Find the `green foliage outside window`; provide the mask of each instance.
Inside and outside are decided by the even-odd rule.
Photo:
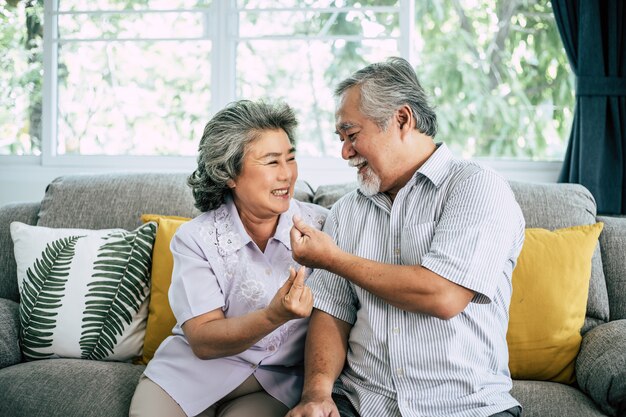
[[[536,159],[559,159],[563,157],[572,121],[574,101],[574,88],[573,79],[549,3],[537,0],[476,0],[472,2],[458,0],[416,1],[417,31],[421,46],[417,71],[425,86],[433,92],[440,124],[440,137],[466,156],[531,158]]]
[[[457,154],[469,157],[505,157],[541,160],[562,158],[569,133],[574,103],[572,74],[555,24],[550,4],[539,0],[421,0],[415,2],[414,60],[420,81],[430,92],[441,124],[437,139],[446,142]],[[179,42],[133,41],[134,32],[148,38],[156,25],[146,19],[164,19],[160,28],[184,37],[183,27],[192,37],[203,31],[198,15],[118,14],[68,15],[59,20],[59,36],[83,38],[91,27],[106,41],[59,44],[59,152],[71,154],[145,154],[162,155],[193,154],[213,98],[210,81],[213,46],[205,40]],[[386,11],[315,11],[315,7],[352,7],[358,1],[306,0],[279,1],[239,0],[239,40],[236,44],[236,98],[283,98],[298,110],[301,125],[299,149],[300,155],[338,156],[338,143],[334,131],[334,106],[331,89],[349,73],[375,60],[399,54],[400,14]],[[0,49],[7,52],[0,57],[0,154],[37,154],[41,153],[42,64],[41,59],[43,0],[22,1],[12,0],[0,5]],[[150,0],[107,0],[114,11],[150,7]],[[397,0],[358,0],[361,7],[397,6]],[[299,13],[263,11],[263,7],[293,7],[302,6]],[[181,8],[207,7],[208,2],[187,0]],[[92,7],[65,0],[70,10]],[[116,42],[115,36],[131,39]],[[283,39],[264,38],[279,34]]]

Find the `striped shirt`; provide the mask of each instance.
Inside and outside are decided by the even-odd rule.
[[[520,405],[509,393],[511,386],[506,339],[508,312],[512,290],[511,275],[523,243],[525,223],[520,209],[508,184],[501,176],[472,162],[455,159],[445,145],[439,144],[437,149],[399,192],[393,202],[383,193],[367,197],[357,190],[343,197],[332,208],[324,229],[343,250],[364,258],[388,264],[420,265],[459,285],[473,290],[476,294],[464,311],[450,320],[442,320],[428,315],[401,310],[346,280],[325,270],[315,270],[308,282],[315,295],[315,307],[351,324],[346,365],[335,385],[334,391],[346,395],[362,417],[397,416],[411,417],[424,416],[468,417],[487,416]]]

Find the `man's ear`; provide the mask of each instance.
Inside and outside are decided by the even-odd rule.
[[[412,129],[414,122],[413,117],[413,113],[411,109],[408,105],[405,105],[396,111],[396,120],[398,124],[401,131],[406,133]]]
[[[228,187],[232,189],[236,187],[236,184],[234,180],[230,179],[226,181],[226,183]]]

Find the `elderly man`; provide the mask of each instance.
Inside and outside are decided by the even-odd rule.
[[[512,287],[511,276],[524,239],[524,218],[506,181],[499,175],[472,162],[454,158],[445,144],[435,143],[436,117],[410,64],[401,58],[392,59],[367,66],[339,84],[335,92],[337,98],[336,127],[342,145],[342,157],[358,170],[359,189],[345,196],[333,206],[322,233],[296,218],[291,233],[293,256],[300,263],[317,269],[307,283],[316,297],[307,338],[305,358],[305,385],[300,403],[286,415],[293,417],[334,416],[447,416],[520,416],[521,406],[510,394],[511,384],[506,336]]]

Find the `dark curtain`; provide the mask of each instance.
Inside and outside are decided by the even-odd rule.
[[[576,101],[573,124],[563,166],[559,178],[559,182],[579,183],[589,189],[596,200],[599,214],[626,214],[626,0],[552,0],[553,9],[559,31],[568,57],[576,78]]]

